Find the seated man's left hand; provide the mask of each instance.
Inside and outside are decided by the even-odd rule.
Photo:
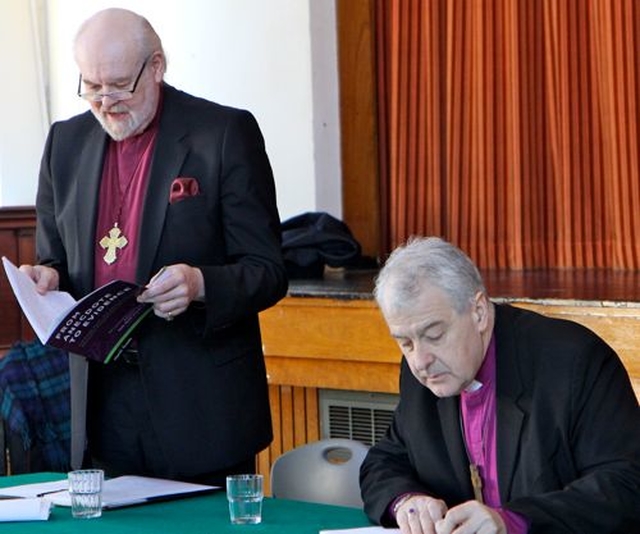
[[[451,534],[454,532],[457,534],[507,534],[505,523],[499,513],[493,509],[476,501],[469,501],[449,509],[444,518],[436,523],[435,528],[437,534]]]

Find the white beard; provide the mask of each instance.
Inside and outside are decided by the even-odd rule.
[[[149,106],[144,107],[138,112],[132,111],[124,105],[116,104],[106,112],[92,108],[92,112],[108,135],[115,141],[120,141],[141,133],[148,125],[152,121],[155,111]],[[115,113],[118,112],[122,113],[121,117],[117,120],[110,118],[109,113]]]

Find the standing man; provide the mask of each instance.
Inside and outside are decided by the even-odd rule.
[[[404,356],[400,376],[400,401],[387,435],[371,448],[361,468],[361,486],[367,514],[375,521],[384,525],[399,524],[402,534],[535,534],[600,534],[640,532],[640,410],[625,369],[614,351],[591,331],[575,323],[547,317],[507,305],[494,305],[490,300],[478,270],[463,252],[439,238],[417,238],[392,253],[376,280],[375,296],[387,323]]]
[[[89,103],[91,111],[51,126],[42,161],[37,198],[37,266],[22,266],[43,292],[60,287],[79,298],[108,281],[119,278],[147,285],[139,300],[153,304],[154,312],[137,328],[133,346],[113,364],[89,364],[89,398],[87,416],[88,457],[110,475],[129,473],[223,485],[227,473],[255,471],[254,455],[270,443],[272,434],[267,381],[257,313],[274,304],[286,294],[287,278],[281,253],[280,224],[272,173],[259,127],[251,114],[187,95],[163,82],[167,62],[160,39],[146,19],[126,9],[107,9],[92,16],[80,27],[73,46],[79,71],[78,95]]]

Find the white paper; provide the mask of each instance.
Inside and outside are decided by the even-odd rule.
[[[42,498],[18,498],[16,499],[0,500],[0,522],[23,521],[48,520],[52,503]]]
[[[103,485],[102,502],[104,508],[114,508],[147,502],[170,496],[175,496],[212,490],[217,487],[212,486],[188,483],[178,481],[136,476],[123,476],[106,480]],[[70,497],[67,490],[47,495],[47,499],[60,506],[71,506]]]
[[[33,483],[0,488],[0,495],[4,496],[23,497],[39,497],[49,493],[56,492],[67,489],[68,483],[66,479],[56,481],[39,483]]]
[[[68,293],[60,291],[49,291],[43,296],[36,291],[36,285],[27,274],[22,271],[3,255],[2,260],[6,274],[17,300],[34,331],[42,343],[46,344],[51,332],[67,311],[71,309],[76,302],[74,298]]]
[[[373,526],[371,527],[364,527],[348,529],[330,530],[321,530],[318,534],[379,534],[400,533],[400,528],[386,528],[379,526]]]

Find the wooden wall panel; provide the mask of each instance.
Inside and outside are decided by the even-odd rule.
[[[17,265],[24,263],[33,263],[35,259],[35,209],[31,207],[14,207],[10,208],[0,208],[0,256],[6,256]],[[4,273],[4,269],[0,269],[0,354],[2,354],[17,340],[33,339],[34,335],[25,318],[22,314]]]
[[[337,0],[336,5],[340,99],[342,181],[343,195],[343,218],[362,246],[363,254],[373,257],[379,257],[384,239],[381,234],[384,226],[381,222],[378,159],[378,146],[377,107],[375,87],[375,29],[373,0]]]
[[[259,454],[257,458],[257,471],[265,476],[265,492],[270,495],[270,470],[273,463],[281,454],[306,443],[318,440],[320,436],[320,431],[318,407],[318,393],[316,388],[309,388],[286,386],[270,385],[270,402],[272,411],[274,438],[270,446]]]

